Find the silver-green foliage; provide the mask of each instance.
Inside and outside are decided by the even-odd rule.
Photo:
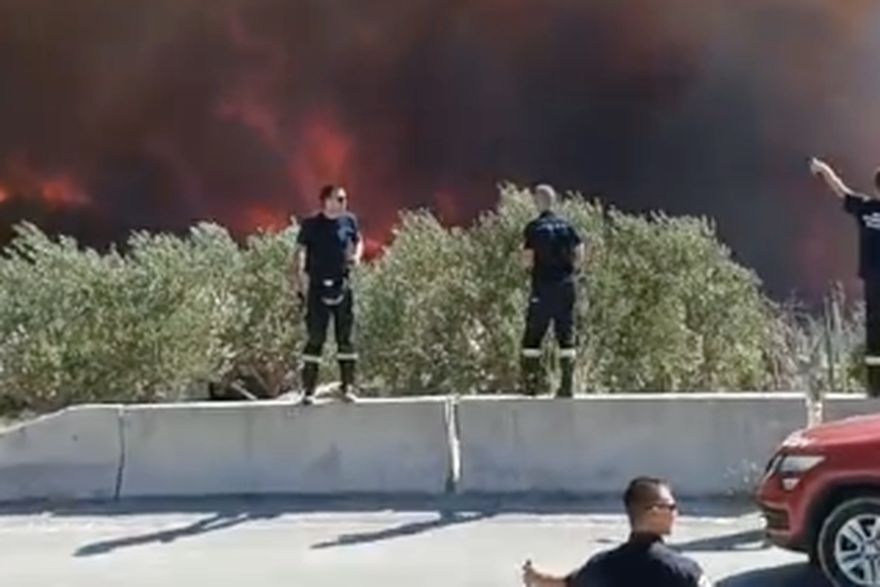
[[[732,261],[728,250],[718,242],[713,226],[703,219],[629,216],[577,198],[565,201],[559,212],[571,220],[589,242],[589,263],[580,278],[581,294],[578,306],[580,379],[589,390],[632,391],[767,389],[774,386],[768,358],[776,325],[776,309],[763,297],[755,274]],[[396,244],[386,258],[368,272],[362,306],[365,346],[372,354],[365,365],[371,377],[381,380],[385,390],[453,392],[505,392],[515,386],[528,278],[517,257],[524,226],[535,215],[527,193],[505,185],[497,210],[483,215],[468,231],[447,231],[426,213],[405,216]]]
[[[212,224],[196,225],[187,237],[140,233],[132,235],[125,254],[85,251],[70,239],[52,240],[35,227],[24,223],[0,262],[0,394],[17,405],[43,410],[83,401],[161,401],[181,399],[195,383],[247,375],[259,381],[272,395],[282,391],[285,377],[295,372],[303,337],[301,308],[290,289],[287,272],[297,225],[279,234],[255,234],[241,246],[222,228]],[[587,391],[754,390],[780,388],[797,381],[798,365],[785,359],[794,336],[780,309],[763,297],[756,275],[734,262],[706,219],[626,215],[578,197],[563,202],[560,213],[571,219],[589,243],[589,263],[580,277],[581,295],[578,303],[579,379]],[[378,261],[359,267],[355,276],[361,379],[376,394],[511,392],[516,386],[528,278],[518,259],[524,225],[535,215],[528,193],[503,185],[498,206],[467,228],[446,229],[426,210],[402,213],[395,242]],[[324,380],[335,376],[332,333],[325,348]]]
[[[32,225],[24,224],[0,264],[0,386],[7,403],[39,410],[85,401],[159,401],[180,399],[194,383],[222,379],[236,372],[255,372],[272,382],[292,359],[299,340],[293,302],[284,279],[291,234],[263,235],[250,239],[247,247],[241,249],[224,229],[207,223],[194,227],[187,238],[139,233],[132,235],[125,257],[115,252],[104,255],[78,248],[68,237],[53,241]]]

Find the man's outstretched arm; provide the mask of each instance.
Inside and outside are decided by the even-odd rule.
[[[523,582],[526,587],[569,587],[566,578],[562,577],[557,577],[536,571],[533,567],[531,561],[527,561],[523,568]]]
[[[861,198],[858,193],[848,187],[829,165],[825,162],[816,158],[810,159],[810,171],[815,175],[822,178],[828,187],[840,198],[845,198],[848,196]]]

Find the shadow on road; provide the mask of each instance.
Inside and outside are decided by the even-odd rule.
[[[728,577],[716,583],[716,587],[833,587],[822,575],[821,571],[804,563],[762,569],[752,570]]]
[[[673,545],[677,550],[685,552],[718,552],[735,550],[744,551],[763,550],[771,547],[766,540],[763,530],[758,528],[719,536],[715,536],[678,543]]]
[[[433,530],[490,518],[495,514],[486,512],[469,514],[447,511],[441,511],[437,519],[408,523],[375,531],[344,534],[333,540],[314,544],[311,549],[322,549],[381,541],[405,536],[409,536]]]
[[[181,527],[83,545],[74,552],[75,557],[88,557],[111,553],[116,550],[143,545],[167,543],[252,522],[302,514],[327,513],[422,513],[437,517],[379,530],[342,535],[333,540],[312,545],[312,549],[323,549],[403,537],[507,514],[553,515],[622,515],[622,507],[617,499],[587,499],[554,495],[510,495],[500,496],[484,495],[423,497],[351,495],[332,498],[301,496],[177,499],[147,499],[97,503],[6,505],[0,508],[0,516],[40,515],[59,518],[72,517],[124,517],[175,514],[202,516],[198,521]],[[747,510],[742,504],[734,502],[691,502],[687,510],[687,516],[738,516]],[[686,550],[724,550],[739,541],[747,541],[748,535],[732,536],[694,541],[678,546]]]
[[[255,515],[247,513],[218,513],[186,526],[88,544],[81,547],[74,553],[74,557],[85,557],[108,554],[118,549],[143,545],[173,542],[178,539],[195,536],[210,532],[228,528],[252,521],[270,519],[278,515]]]
[[[167,514],[209,514],[235,512],[246,512],[261,516],[304,513],[425,512],[453,511],[460,512],[489,512],[497,514],[584,515],[602,514],[623,515],[623,506],[617,496],[602,498],[586,498],[561,494],[489,495],[473,494],[469,495],[448,495],[432,497],[398,495],[345,495],[334,497],[310,496],[274,496],[210,497],[170,499],[152,498],[127,500],[115,502],[33,503],[0,505],[0,516],[47,515],[54,517],[104,517]],[[755,510],[751,503],[728,500],[682,501],[686,506],[683,510],[684,517],[739,517]]]

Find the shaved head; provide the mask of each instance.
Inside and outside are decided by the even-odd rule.
[[[624,494],[624,502],[627,514],[633,527],[654,532],[662,535],[670,533],[677,505],[673,496],[670,485],[666,480],[652,477],[638,477],[630,482]]]
[[[533,198],[537,207],[542,211],[551,209],[557,200],[557,195],[554,189],[550,186],[546,184],[539,184],[534,188]]]

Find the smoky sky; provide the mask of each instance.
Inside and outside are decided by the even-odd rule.
[[[577,0],[77,0],[0,0],[0,195],[0,221],[5,226],[26,218],[95,246],[123,240],[132,228],[180,231],[199,219],[217,220],[240,232],[313,210],[319,185],[344,181],[368,234],[385,239],[399,209],[430,206],[449,222],[464,223],[496,202],[498,181],[549,182],[563,190],[576,190],[630,212],[710,215],[738,261],[756,269],[773,295],[816,294],[830,279],[850,279],[856,266],[853,228],[836,203],[806,171],[808,155],[827,156],[855,186],[866,188],[880,151],[873,107],[880,95],[880,73],[873,61],[880,52],[880,10],[869,0]]]

